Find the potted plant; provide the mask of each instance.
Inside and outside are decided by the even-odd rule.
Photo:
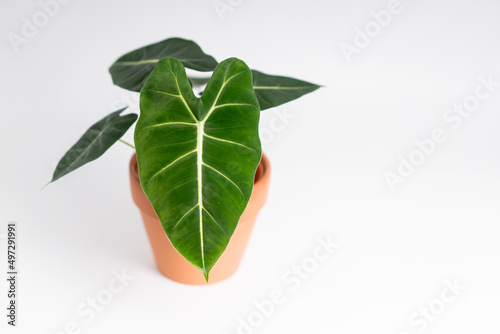
[[[207,282],[212,271],[210,283],[224,279],[235,271],[241,258],[257,214],[266,200],[270,171],[269,161],[262,154],[258,130],[260,111],[283,104],[318,89],[318,85],[286,77],[268,75],[250,68],[238,58],[230,58],[219,63],[192,41],[176,38],[172,38],[136,50],[121,57],[111,66],[110,71],[114,84],[125,89],[140,93],[140,117],[134,114],[120,115],[126,108],[115,111],[93,125],[60,160],[53,174],[52,182],[99,157],[125,134],[138,118],[133,138],[136,152],[130,163],[130,177],[133,199],[140,209],[159,269],[166,276],[185,283],[200,284]],[[201,78],[187,77],[185,67],[200,72],[212,72],[211,77]],[[204,86],[203,92],[197,97],[192,86]]]

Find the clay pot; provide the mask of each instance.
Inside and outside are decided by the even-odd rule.
[[[187,284],[207,284],[202,273],[180,255],[170,243],[152,206],[142,189],[139,179],[136,154],[130,160],[130,177],[132,196],[134,201],[140,210],[153,251],[157,266],[162,274],[175,281]],[[255,175],[254,186],[250,201],[241,218],[234,232],[226,249],[210,272],[208,284],[219,282],[231,276],[237,269],[245,250],[259,211],[266,202],[268,192],[270,176],[270,163],[264,154]]]

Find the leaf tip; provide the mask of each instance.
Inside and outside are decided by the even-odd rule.
[[[206,281],[207,284],[209,280],[209,271],[203,270],[203,274]]]

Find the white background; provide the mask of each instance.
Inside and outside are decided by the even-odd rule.
[[[496,0],[401,0],[402,11],[348,63],[340,48],[342,42],[353,44],[356,26],[362,29],[373,19],[370,12],[387,9],[388,1],[295,1],[233,0],[232,10],[219,15],[212,0],[190,1],[94,1],[71,0],[16,52],[7,38],[9,33],[21,34],[24,17],[31,21],[42,8],[36,1],[0,0],[0,64],[0,218],[3,234],[8,220],[19,223],[19,326],[7,333],[61,333],[69,322],[77,322],[81,333],[236,333],[239,320],[256,312],[254,302],[268,298],[273,288],[284,291],[286,297],[253,333],[418,333],[422,327],[410,324],[410,318],[439,299],[447,281],[455,279],[467,288],[421,333],[499,333],[500,291],[500,156],[500,88],[455,130],[442,119],[445,111],[474,93],[480,76],[500,80],[500,3]],[[157,271],[139,213],[131,199],[128,181],[128,163],[133,151],[118,143],[100,159],[40,191],[62,155],[90,125],[125,103],[137,113],[136,97],[112,85],[107,69],[119,56],[141,46],[175,36],[192,39],[219,61],[234,55],[246,61],[249,66],[267,73],[291,76],[326,86],[277,110],[262,111],[262,128],[269,128],[283,112],[292,116],[263,147],[273,166],[269,199],[260,216],[239,272],[223,283],[202,287],[182,285],[165,278]],[[399,154],[407,158],[417,147],[414,141],[428,138],[435,128],[443,128],[448,138],[392,193],[383,173],[397,171]],[[341,246],[294,290],[281,278],[290,268],[312,255],[319,238],[329,236]],[[124,270],[136,277],[90,322],[77,314],[76,307],[106,288],[114,270]],[[7,304],[5,279],[0,280],[1,305]],[[7,320],[2,310],[0,330],[4,334]],[[125,137],[132,140],[132,130]]]

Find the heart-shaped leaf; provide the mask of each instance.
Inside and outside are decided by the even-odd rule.
[[[296,99],[321,87],[321,86],[304,81],[287,77],[268,75],[258,71],[252,70],[254,90],[258,99],[261,110],[272,108]]]
[[[112,113],[90,127],[80,139],[66,153],[59,162],[53,174],[52,182],[88,163],[98,158],[102,155],[117,141],[121,138],[137,119],[137,114],[119,115],[127,108],[124,108]]]
[[[140,178],[143,189],[153,206],[172,245],[191,263],[202,271],[208,281],[209,272],[225,249],[250,198],[252,192],[255,172],[261,158],[261,146],[258,133],[259,107],[252,85],[251,70],[240,59],[230,58],[220,63],[215,70],[201,98],[197,98],[193,92],[182,63],[175,59],[168,58],[160,60],[142,89],[140,100],[141,113],[135,132],[135,139]]]
[[[109,71],[112,77],[114,84],[128,90],[139,92],[157,63],[161,59],[168,57],[178,59],[183,63],[185,67],[195,70],[205,72],[214,70],[217,65],[217,61],[212,56],[205,54],[195,42],[179,38],[172,38],[140,48],[121,57],[110,67]]]

